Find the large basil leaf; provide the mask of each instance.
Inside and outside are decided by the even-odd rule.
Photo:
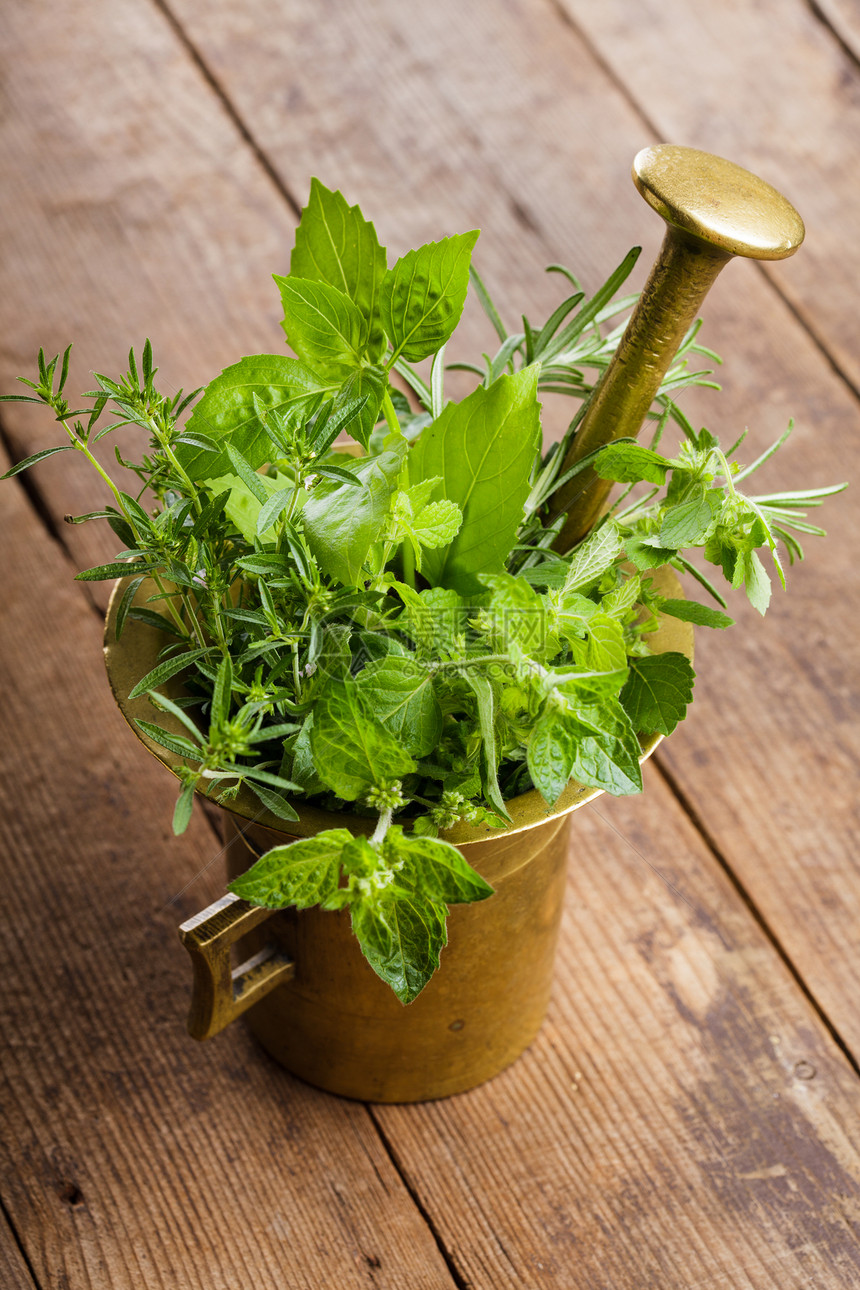
[[[284,413],[294,411],[309,416],[326,393],[338,387],[288,356],[260,354],[246,357],[227,368],[207,386],[186,427],[187,431],[201,433],[217,443],[220,449],[217,453],[192,444],[179,445],[176,456],[191,479],[212,478],[235,473],[226,449],[227,442],[233,445],[255,469],[271,459],[272,445],[255,407],[255,398],[265,407]]]
[[[347,586],[357,586],[362,580],[362,570],[372,545],[379,537],[389,511],[391,494],[396,487],[406,446],[402,444],[377,456],[358,460],[343,458],[339,464],[359,478],[364,486],[361,491],[349,484],[318,483],[304,504],[302,515],[308,545],[323,572]]]
[[[420,993],[438,967],[440,952],[447,942],[445,905],[402,891],[371,893],[364,899],[353,903],[351,910],[352,927],[364,954],[376,974],[389,985],[402,1003],[408,1004]]]
[[[597,704],[576,706],[575,718],[583,725],[583,737],[577,744],[572,770],[573,776],[582,783],[595,786],[614,795],[623,795],[640,792],[642,788],[641,769],[639,762],[641,751],[636,734],[628,716],[617,700],[609,700]]]
[[[384,328],[396,353],[410,362],[416,362],[436,352],[449,338],[459,322],[468,288],[471,253],[480,231],[474,230],[408,251],[384,276],[380,293],[380,306]]]
[[[293,906],[303,909],[328,900],[339,885],[341,852],[352,836],[347,828],[325,830],[312,838],[298,840],[291,844],[276,847],[267,852],[247,871],[229,884],[229,891],[252,903],[272,910]]]
[[[629,678],[620,696],[621,702],[628,714],[634,729],[642,733],[670,734],[685,714],[687,706],[691,702],[695,673],[687,657],[677,652],[666,652],[648,657],[631,658]]]
[[[476,574],[503,572],[504,561],[512,549],[528,495],[530,474],[540,443],[540,406],[537,400],[538,367],[527,367],[515,375],[503,375],[488,388],[481,386],[459,404],[450,403],[410,450],[409,479],[414,483],[433,476],[442,477],[442,494],[459,506],[464,518],[456,537],[447,546],[426,551],[423,572],[432,584],[452,587],[468,596],[481,590]]]
[[[273,275],[280,292],[285,315],[282,323],[288,342],[301,361],[324,376],[339,382],[344,380],[361,365],[362,340],[365,324],[359,309],[347,295],[324,282]]]
[[[437,745],[442,729],[442,712],[434,691],[431,675],[427,667],[423,668],[413,657],[389,657],[370,663],[356,676],[355,683],[375,715],[382,723],[414,757],[427,757]]]
[[[379,361],[384,351],[385,343],[378,307],[379,289],[387,267],[385,248],[380,246],[373,224],[364,218],[358,206],[349,206],[340,191],[330,191],[316,178],[311,180],[310,199],[302,214],[290,263],[291,276],[324,283],[334,287],[353,300],[362,315],[363,323],[359,345],[372,362]]]
[[[397,882],[413,888],[427,898],[447,904],[472,902],[485,899],[492,895],[494,889],[471,867],[457,848],[439,839],[405,834],[400,826],[394,826],[389,829],[383,844],[383,855],[388,864],[397,871]]]
[[[415,762],[398,741],[376,717],[353,680],[330,680],[316,702],[310,740],[316,771],[320,778],[342,799],[352,801],[364,795],[373,786],[384,786],[415,770]]]
[[[578,723],[568,720],[565,713],[550,704],[534,726],[530,735],[527,750],[527,763],[533,783],[550,807],[554,806],[570,779],[576,753],[577,743],[582,731]]]

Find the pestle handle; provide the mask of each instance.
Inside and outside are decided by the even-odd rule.
[[[667,229],[661,250],[616,351],[594,393],[562,468],[562,474],[591,452],[616,438],[637,436],[662,381],[707,292],[726,263],[735,256],[765,260],[785,259],[796,251],[804,239],[804,224],[793,206],[773,187],[738,165],[702,151],[675,145],[659,145],[640,150],[633,163],[633,180],[645,200],[666,221]],[[583,538],[599,518],[613,484],[600,479],[589,466],[552,496],[552,511],[567,510],[567,520],[554,546],[564,552]]]

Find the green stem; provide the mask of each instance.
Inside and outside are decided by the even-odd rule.
[[[399,437],[403,434],[393,404],[390,393],[390,389],[387,388],[383,397],[382,408],[385,418],[390,430]]]
[[[416,582],[415,557],[411,542],[405,538],[402,543],[403,561],[403,574],[404,582],[414,590],[416,586]]]
[[[381,813],[374,831],[369,840],[372,845],[380,844],[384,839],[391,825],[393,817],[393,811],[390,809]]]

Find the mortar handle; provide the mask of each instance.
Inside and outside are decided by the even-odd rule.
[[[187,1030],[194,1039],[203,1040],[213,1036],[275,988],[293,977],[295,965],[271,943],[235,969],[231,966],[230,947],[241,937],[267,919],[275,911],[252,905],[232,894],[227,894],[182,924],[179,929],[180,939],[191,956],[193,968],[193,990]]]

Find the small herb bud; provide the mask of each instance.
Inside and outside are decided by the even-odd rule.
[[[381,813],[389,812],[395,813],[403,807],[407,800],[402,791],[401,781],[394,781],[385,786],[375,785],[369,789],[365,799],[367,805]]]

